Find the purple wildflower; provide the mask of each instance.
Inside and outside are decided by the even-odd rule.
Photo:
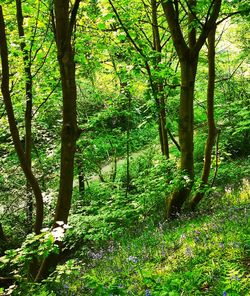
[[[225,248],[225,246],[223,242],[221,243],[219,243],[219,245],[221,248]]]
[[[129,256],[128,260],[134,263],[138,263],[138,258],[133,256]]]
[[[104,254],[103,250],[99,250],[101,251],[94,253],[96,252],[91,251],[87,251],[89,252],[87,253],[89,257],[89,258],[99,260],[97,259],[102,259]]]
[[[186,248],[185,252],[186,256],[192,256],[192,252],[191,248]]]

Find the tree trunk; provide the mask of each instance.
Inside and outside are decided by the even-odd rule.
[[[126,187],[125,196],[127,197],[129,192],[131,188],[131,183],[130,164],[130,152],[131,140],[130,136],[131,128],[131,98],[132,100],[131,94],[129,90],[126,81],[126,85],[124,87],[124,93],[127,99],[127,116],[126,137],[127,135],[126,142]]]
[[[3,228],[1,222],[0,225],[0,242],[2,240],[3,241],[7,241],[6,236],[5,236]]]
[[[31,165],[32,157],[31,159],[32,145],[32,107],[33,103],[32,102],[33,98],[32,93],[32,80],[31,67],[30,56],[28,51],[26,47],[26,43],[24,38],[25,34],[24,35],[23,20],[22,5],[21,0],[16,0],[16,18],[17,20],[19,37],[21,41],[20,45],[23,59],[25,76],[25,88],[26,100],[25,123],[25,154],[28,166],[31,170]],[[30,232],[32,228],[32,222],[33,202],[31,189],[29,183],[27,183],[27,210],[26,208],[27,215],[27,219],[28,231]]]
[[[192,183],[194,176],[194,166],[193,149],[194,151],[193,135],[194,127],[193,129],[194,114],[193,110],[194,92],[195,81],[198,59],[198,55],[197,57],[189,58],[188,57],[180,62],[181,68],[181,93],[180,97],[179,118],[179,141],[181,153],[180,165],[181,173],[188,176],[187,182],[185,184],[185,179],[182,180],[184,184],[180,184],[180,186],[172,195],[168,200],[167,211],[167,217],[172,218],[176,217],[180,213],[182,205],[188,197],[192,187]]]
[[[195,80],[199,53],[210,31],[214,29],[220,10],[221,4],[221,0],[212,1],[207,13],[205,20],[205,25],[202,23],[202,29],[197,39],[196,36],[196,27],[195,22],[197,21],[195,8],[196,8],[197,1],[193,0],[186,1],[188,8],[187,17],[188,15],[188,23],[187,38],[183,35],[187,32],[181,29],[180,19],[179,1],[162,1],[161,3],[167,20],[174,45],[180,61],[181,69],[181,92],[180,99],[179,122],[179,132],[181,155],[181,173],[186,175],[190,178],[190,182],[185,182],[183,179],[183,184],[180,184],[180,188],[175,191],[171,197],[167,199],[167,217],[175,217],[180,211],[183,204],[191,192],[194,175],[193,146],[193,105]]]
[[[161,152],[168,160],[169,156],[169,150],[168,135],[166,125],[166,107],[164,93],[164,86],[162,81],[155,82],[153,77],[153,82],[152,89],[157,106],[159,131],[159,135],[161,147]],[[162,49],[157,16],[157,5],[158,5],[156,0],[151,0],[152,18],[152,24],[153,44],[153,48],[157,53],[155,58],[154,69],[157,72],[158,65],[161,61],[161,53]]]
[[[69,17],[69,1],[55,0],[56,36],[58,62],[60,67],[60,74],[62,83],[63,105],[63,123],[61,137],[61,157],[60,180],[59,196],[58,198],[54,220],[54,227],[57,221],[62,221],[66,224],[71,204],[71,200],[73,184],[74,170],[74,157],[76,148],[77,130],[76,100],[77,96],[76,90],[75,71],[74,54],[71,43],[71,37]]]
[[[207,115],[208,131],[208,135],[205,148],[204,157],[204,162],[202,175],[201,180],[202,182],[200,187],[191,201],[191,209],[194,210],[197,205],[204,196],[204,188],[207,184],[210,173],[212,154],[212,150],[215,143],[217,132],[215,124],[214,113],[214,101],[215,79],[215,36],[216,28],[209,33],[208,38],[208,76],[207,99]]]
[[[69,0],[54,0],[55,16],[55,28],[58,60],[60,68],[60,73],[62,84],[63,106],[63,123],[61,137],[61,157],[60,180],[59,196],[58,197],[54,218],[53,227],[58,227],[57,222],[60,221],[67,223],[69,213],[71,205],[72,192],[73,188],[74,168],[74,157],[76,148],[77,130],[77,123],[76,102],[77,96],[75,76],[75,72],[74,53],[72,47],[71,40],[73,27],[75,23],[76,16],[80,0],[76,0],[70,16],[69,4]],[[52,254],[43,261],[35,279],[38,282],[49,275],[50,269],[55,269],[58,259],[58,255]],[[61,246],[60,242],[57,243]]]
[[[11,134],[15,148],[17,154],[20,162],[20,164],[28,182],[32,188],[36,201],[36,219],[34,229],[35,233],[39,234],[42,227],[43,219],[43,199],[40,187],[37,180],[33,174],[31,169],[27,161],[25,153],[24,153],[20,139],[19,132],[17,128],[11,98],[9,86],[9,73],[8,54],[6,37],[4,20],[2,12],[2,8],[0,5],[0,37],[1,41],[0,46],[1,52],[2,74],[2,81],[1,88],[5,105]]]
[[[76,162],[78,177],[78,182],[79,194],[81,198],[83,198],[85,193],[85,180],[84,167],[83,162],[80,155],[81,155],[81,151],[79,146],[78,145],[76,149],[77,153]]]
[[[158,117],[159,131],[161,147],[162,154],[167,158],[165,159],[169,159],[169,151],[168,134],[166,124],[166,107],[165,100],[163,92],[163,84],[159,83],[157,88],[158,90],[157,94],[156,92],[156,97],[158,108]]]

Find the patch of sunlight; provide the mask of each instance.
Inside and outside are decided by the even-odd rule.
[[[250,197],[250,184],[249,179],[245,178],[242,181],[242,185],[241,190],[239,194],[239,198],[244,201],[249,201]]]

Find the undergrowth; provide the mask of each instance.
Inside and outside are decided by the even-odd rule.
[[[245,181],[244,187],[237,195],[228,191],[219,202],[224,204],[224,208],[214,209],[213,214],[192,216],[186,215],[173,222],[160,224],[156,226],[152,222],[146,225],[143,232],[138,237],[123,233],[122,238],[111,242],[109,247],[105,250],[101,249],[95,252],[89,253],[89,264],[76,260],[71,261],[72,267],[72,274],[66,266],[60,266],[55,274],[45,283],[58,295],[96,295],[195,295],[249,295],[250,287],[250,259],[249,212],[249,184]]]
[[[168,295],[243,295],[249,295],[250,286],[249,275],[250,270],[249,191],[250,187],[248,181],[244,180],[241,189],[236,192],[227,191],[222,197],[218,198],[212,211],[205,212],[187,215],[184,214],[174,221],[155,224],[155,221],[148,219],[142,230],[135,232],[126,232],[125,226],[121,235],[109,240],[105,248],[82,248],[76,257],[67,261],[64,265],[59,265],[54,273],[41,284],[31,284],[20,285],[15,295],[49,295],[94,295],[98,296],[125,295],[157,295],[161,296]]]
[[[10,270],[17,282],[1,295],[70,296],[92,295],[101,296],[137,295],[156,296],[199,295],[248,296],[250,289],[250,248],[249,213],[250,189],[249,180],[243,178],[237,187],[225,186],[222,194],[222,188],[210,191],[201,203],[195,213],[185,212],[173,221],[164,221],[164,199],[181,179],[177,174],[175,161],[167,161],[153,153],[131,162],[130,188],[127,193],[124,184],[126,169],[122,168],[118,170],[115,182],[91,183],[85,192],[84,199],[75,201],[69,221],[69,226],[61,225],[52,233],[45,229],[40,236],[30,235],[19,249],[9,250],[0,262],[0,267]],[[64,246],[69,254],[51,275],[41,283],[34,283],[25,276],[29,260],[35,256],[40,260],[57,250],[56,243],[58,236],[64,236]],[[243,173],[247,170],[246,166],[240,169]],[[230,169],[225,166],[223,172]]]

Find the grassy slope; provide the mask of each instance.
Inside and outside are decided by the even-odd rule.
[[[104,251],[100,250],[90,254],[89,263],[85,266],[79,261],[70,261],[53,279],[55,295],[98,295],[102,296],[109,295],[173,295],[240,295],[245,296],[250,295],[250,240],[249,213],[250,187],[247,181],[238,193],[227,192],[223,197],[215,201],[215,207],[212,209],[205,205],[201,213],[191,216],[182,216],[176,221],[156,226],[149,222],[140,235],[124,234],[122,238],[114,242],[114,246]]]

